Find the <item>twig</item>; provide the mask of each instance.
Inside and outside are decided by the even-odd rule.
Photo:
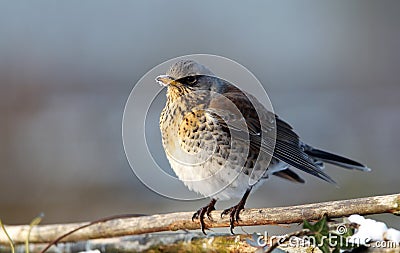
[[[14,243],[12,239],[8,233],[2,221],[1,220],[0,218],[0,226],[6,237],[6,239],[7,239],[12,253],[14,253],[15,252]]]
[[[122,237],[89,240],[85,241],[60,243],[55,247],[50,248],[46,253],[71,253],[92,251],[109,252],[244,252],[254,252],[255,248],[247,243],[245,239],[251,236],[247,235],[234,236],[228,233],[218,234],[213,234],[212,237],[205,237],[202,232],[184,233],[174,233],[160,233],[128,236]],[[31,252],[42,252],[48,244],[44,243],[36,243],[30,245]],[[0,245],[0,253],[10,253],[9,247]],[[24,245],[16,245],[16,252],[24,252]]]
[[[394,195],[377,196],[364,198],[309,204],[296,206],[272,208],[250,209],[244,210],[241,214],[241,220],[238,225],[246,226],[298,223],[304,220],[318,220],[325,214],[330,218],[335,218],[357,214],[363,215],[385,213],[400,214],[400,194],[392,194]],[[188,230],[199,229],[199,221],[192,222],[192,212],[180,212],[174,213],[162,214],[140,217],[110,220],[90,226],[71,234],[67,237],[63,238],[62,242],[69,241],[78,241],[101,238],[107,238],[165,231]],[[81,226],[87,225],[89,223],[71,223],[69,224],[39,225],[33,228],[30,235],[30,243],[38,243],[51,242],[60,236]],[[20,225],[18,226],[5,226],[15,244],[23,243],[27,236],[30,227],[26,225]],[[229,227],[229,217],[220,218],[221,211],[212,211],[213,221],[206,219],[206,226],[209,228],[222,227]],[[0,244],[8,244],[9,240],[0,233]]]

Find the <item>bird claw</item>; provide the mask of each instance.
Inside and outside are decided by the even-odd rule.
[[[194,220],[199,218],[201,211],[203,208],[200,209],[194,213],[192,217],[192,221],[194,222]]]
[[[221,214],[221,218],[225,215],[229,214],[230,220],[230,231],[233,235],[234,234],[233,229],[234,231],[234,223],[240,221],[240,211],[244,209],[244,202],[243,204],[241,200],[238,204],[230,208],[224,210]]]
[[[201,208],[198,211],[194,213],[192,217],[192,221],[196,220],[194,219],[199,219],[200,223],[201,229],[204,235],[206,235],[205,228],[206,230],[206,226],[204,220],[204,219],[206,215],[209,220],[213,221],[212,217],[211,216],[211,212],[216,209],[215,208],[214,206],[216,201],[213,199],[208,205]]]

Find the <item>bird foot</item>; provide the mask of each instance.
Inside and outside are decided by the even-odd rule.
[[[201,227],[201,229],[204,235],[206,235],[205,229],[206,229],[205,223],[204,220],[206,214],[208,218],[208,219],[212,221],[211,213],[214,209],[215,211],[215,206],[216,200],[214,199],[212,199],[210,203],[208,205],[201,208],[196,212],[194,213],[192,217],[192,221],[196,220],[194,219],[199,219]]]
[[[234,223],[240,221],[240,217],[239,215],[241,210],[244,210],[245,201],[240,201],[238,204],[230,208],[224,210],[221,214],[221,218],[225,215],[229,214],[230,218],[230,231],[233,235],[234,234],[233,229],[234,231]]]

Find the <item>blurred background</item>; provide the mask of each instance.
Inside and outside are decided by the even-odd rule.
[[[121,213],[143,213],[148,214],[179,211],[195,211],[209,200],[185,202],[164,198],[149,190],[136,178],[125,157],[121,134],[121,125],[124,105],[135,83],[150,69],[166,60],[186,54],[203,53],[215,54],[230,58],[247,67],[265,86],[275,110],[282,118],[291,123],[304,140],[318,147],[346,155],[367,164],[373,171],[369,173],[349,171],[328,165],[326,171],[339,183],[340,189],[315,178],[306,176],[307,184],[298,186],[275,177],[262,186],[248,201],[247,207],[271,207],[394,193],[399,192],[400,110],[400,1],[299,1],[263,1],[235,4],[228,1],[141,1],[0,1],[0,186],[0,218],[7,224],[25,224],[41,212],[45,213],[44,223],[85,221]],[[376,215],[376,219],[386,221],[391,227],[400,228],[399,218],[389,215]],[[230,207],[235,201],[217,203],[219,209]],[[151,127],[158,128],[158,121]]]

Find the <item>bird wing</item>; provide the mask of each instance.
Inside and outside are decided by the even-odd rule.
[[[243,140],[250,143],[250,148],[263,152],[294,167],[331,183],[335,183],[335,181],[322,171],[320,167],[304,151],[304,144],[300,141],[299,136],[295,133],[290,125],[268,110],[252,95],[245,93],[235,86],[225,81],[227,87],[222,94],[225,100],[218,96],[210,100],[209,109],[205,111],[222,125],[228,128],[228,131],[234,131],[237,136],[241,136]],[[235,108],[231,105],[235,105]]]

